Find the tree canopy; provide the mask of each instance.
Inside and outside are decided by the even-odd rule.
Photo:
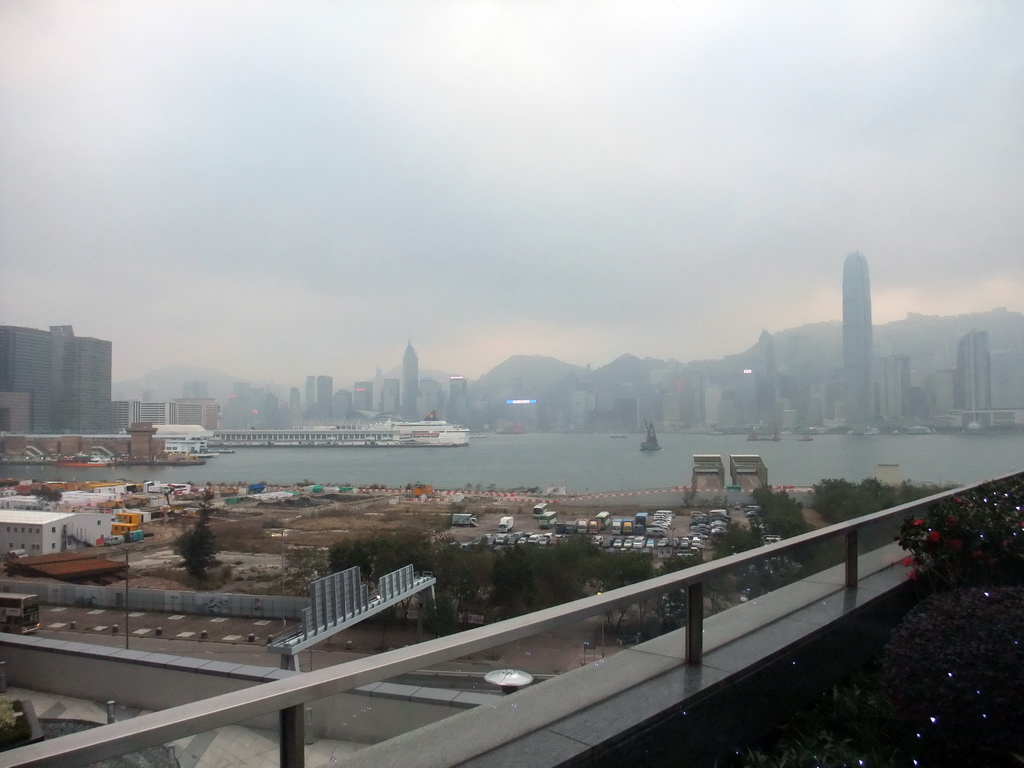
[[[176,553],[184,560],[186,572],[198,581],[205,581],[208,571],[219,564],[216,557],[218,550],[217,540],[208,522],[212,511],[213,492],[207,489],[200,504],[195,525],[180,535],[175,544]]]

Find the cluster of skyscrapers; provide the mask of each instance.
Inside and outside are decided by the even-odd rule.
[[[487,391],[477,385],[471,402],[468,382],[463,376],[421,377],[418,356],[410,341],[403,354],[400,377],[386,377],[378,366],[374,377],[337,389],[331,375],[308,375],[303,389],[292,387],[286,400],[272,389],[239,381],[226,396],[212,397],[203,381],[185,381],[179,398],[161,401],[144,392],[139,400],[111,401],[111,341],[76,336],[69,325],[45,330],[0,325],[0,431],[19,433],[116,433],[133,423],[198,424],[208,429],[282,428],[381,419],[421,420],[431,415],[475,428],[583,431],[633,431],[648,420],[668,428],[706,428],[728,430],[846,426],[854,430],[924,424],[953,428],[968,426],[1024,428],[1024,349],[990,350],[988,331],[974,329],[957,339],[955,360],[928,360],[903,353],[877,355],[867,260],[861,253],[851,253],[843,264],[841,365],[834,362],[834,342],[814,350],[808,339],[790,334],[782,341],[766,331],[739,364],[676,364],[632,370],[622,377],[583,369],[556,382],[525,385],[520,377]]]
[[[405,350],[402,360],[401,378],[385,377],[378,366],[374,379],[355,381],[351,388],[335,389],[333,376],[323,375],[306,375],[304,392],[297,387],[291,388],[286,406],[274,393],[244,383],[236,384],[222,415],[222,423],[225,428],[238,429],[250,427],[273,428],[304,425],[320,425],[359,419],[372,420],[386,418],[420,420],[431,416],[461,423],[467,422],[469,413],[468,382],[463,376],[448,376],[446,391],[443,383],[431,377],[420,377],[418,356],[410,341]]]

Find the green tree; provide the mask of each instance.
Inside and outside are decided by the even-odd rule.
[[[821,481],[813,486],[813,507],[826,522],[834,524],[909,502],[940,492],[945,488],[933,485],[916,485],[906,480],[895,486],[884,483],[874,478],[867,478],[855,484],[843,479],[830,478]]]
[[[755,501],[761,508],[762,519],[772,532],[784,538],[789,538],[811,530],[812,526],[806,521],[803,515],[803,505],[794,499],[785,491],[762,487],[754,490],[752,495]]]
[[[492,577],[491,603],[503,618],[510,618],[533,610],[536,593],[535,572],[532,561],[535,547],[514,546],[506,549],[495,559]]]
[[[454,601],[456,614],[462,614],[470,611],[483,613],[482,604],[488,594],[497,554],[491,550],[480,547],[464,548],[446,543],[442,540],[438,544],[435,555],[433,572],[438,583],[438,591],[443,592]]]
[[[713,557],[718,558],[762,547],[761,533],[759,528],[730,522],[727,526],[724,534],[712,537]]]
[[[218,565],[217,557],[218,547],[216,538],[208,523],[212,510],[212,491],[206,490],[203,495],[197,515],[197,520],[194,526],[180,535],[175,544],[176,553],[184,560],[186,572],[201,583],[206,580],[207,572]]]
[[[444,636],[454,633],[458,628],[458,611],[456,602],[452,595],[445,591],[437,590],[433,604],[427,610],[424,620],[424,628],[436,636]]]

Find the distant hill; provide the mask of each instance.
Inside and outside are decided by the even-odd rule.
[[[215,369],[193,366],[172,364],[152,371],[138,378],[114,383],[112,387],[112,400],[143,399],[145,393],[149,392],[153,402],[168,402],[183,396],[183,383],[189,381],[203,381],[207,382],[208,396],[223,401],[231,391],[233,384],[244,380]]]
[[[545,391],[553,385],[575,377],[583,379],[590,377],[590,372],[587,368],[563,362],[551,357],[541,356],[514,355],[472,383],[475,391],[485,391],[508,397],[536,397],[540,392]]]
[[[580,387],[611,391],[625,384],[641,386],[651,381],[651,372],[665,369],[699,373],[710,381],[729,382],[746,369],[761,366],[761,351],[756,340],[746,350],[716,359],[681,362],[672,359],[640,358],[628,353],[597,369],[570,364],[545,355],[514,355],[471,383],[473,396],[499,398],[564,396],[567,391]],[[971,330],[987,330],[992,350],[1008,349],[1024,352],[1024,314],[998,309],[986,312],[952,316],[930,316],[910,314],[906,319],[874,326],[874,350],[876,358],[892,354],[907,354],[913,371],[920,375],[955,366],[957,341]],[[778,372],[823,377],[833,376],[842,365],[842,325],[839,321],[810,324],[777,332],[771,336]],[[148,390],[157,402],[181,397],[184,381],[207,381],[209,396],[224,400],[239,379],[216,369],[171,364],[133,380],[113,384],[113,399],[138,399]],[[267,382],[253,382],[253,386],[270,386],[280,397],[288,394]],[[443,382],[448,376],[440,371],[423,371],[420,375],[433,375]],[[336,388],[349,388],[353,382],[337,382]],[[386,373],[400,378],[400,368]]]

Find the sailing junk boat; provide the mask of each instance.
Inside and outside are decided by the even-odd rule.
[[[648,423],[645,419],[645,424],[647,431],[646,439],[641,444],[640,451],[645,452],[651,452],[660,450],[660,446],[657,439],[653,423]]]

